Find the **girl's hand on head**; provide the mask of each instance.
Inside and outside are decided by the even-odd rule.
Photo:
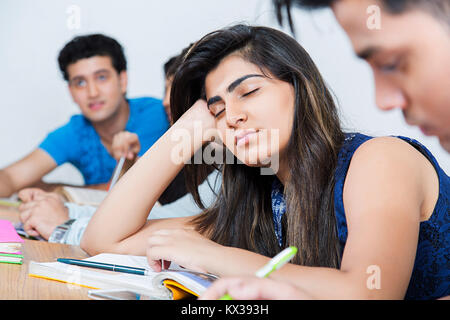
[[[211,113],[208,108],[205,100],[199,99],[190,107],[176,123],[180,126],[194,132],[194,130],[201,130],[201,134],[196,135],[202,138],[202,143],[205,143],[211,141],[213,136],[217,135],[216,125],[214,116]]]
[[[123,131],[116,134],[113,138],[111,149],[111,153],[114,158],[118,160],[123,156],[130,160],[134,160],[137,156],[140,150],[140,143],[137,134],[127,131]]]

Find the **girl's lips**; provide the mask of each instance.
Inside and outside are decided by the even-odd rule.
[[[255,130],[246,130],[239,133],[239,134],[235,136],[236,140],[236,143],[237,147],[243,146],[249,143],[250,137],[258,132]]]

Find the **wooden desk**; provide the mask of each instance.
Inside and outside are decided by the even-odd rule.
[[[79,247],[61,244],[55,244],[42,241],[32,240],[25,239],[22,249],[22,253],[24,257],[24,263],[20,265],[0,263],[0,299],[88,299],[87,293],[89,289],[77,286],[71,286],[65,283],[54,281],[30,277],[28,275],[28,269],[29,261],[47,262],[54,261],[60,257],[68,257],[82,259],[89,256]],[[14,222],[19,222],[17,209],[0,206],[0,219],[5,219]]]

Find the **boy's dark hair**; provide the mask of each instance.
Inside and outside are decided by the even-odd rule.
[[[164,73],[166,78],[170,77],[170,76],[174,75],[176,67],[176,65],[178,65],[177,61],[179,58],[179,56],[173,56],[175,57],[171,57],[164,65]]]
[[[180,54],[169,58],[164,65],[164,71],[165,77],[166,79],[172,76],[174,76],[178,68],[182,63],[184,59],[185,56],[191,47],[192,47],[193,43],[191,43],[191,44],[182,50]]]
[[[112,64],[115,70],[119,73],[122,71],[126,70],[126,60],[122,46],[114,39],[102,34],[92,34],[90,35],[77,36],[65,45],[60,52],[58,58],[59,67],[65,80],[68,81],[69,76],[67,70],[68,65],[72,64],[82,59],[97,56],[107,56],[111,58]]]
[[[419,8],[424,10],[436,17],[442,19],[448,23],[450,20],[450,1],[446,0],[380,0],[380,2],[383,6],[384,9],[393,14],[399,14],[404,12],[413,8]],[[292,6],[296,6],[308,9],[315,9],[327,7],[340,0],[272,0],[275,6],[278,22],[283,26],[283,15],[282,11],[285,7],[287,15],[288,23],[293,32],[293,24],[290,11]]]

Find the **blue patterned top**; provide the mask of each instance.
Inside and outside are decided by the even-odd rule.
[[[445,173],[429,150],[416,140],[399,136],[399,138],[409,143],[424,155],[433,165],[439,177],[439,196],[434,210],[429,219],[420,223],[419,238],[414,265],[409,285],[404,299],[436,299],[450,294],[450,177]],[[350,162],[356,149],[362,144],[372,138],[358,133],[347,134],[344,144],[339,153],[335,177],[336,181],[334,193],[334,203],[338,235],[341,248],[341,257],[345,246],[348,232],[343,201],[343,188]],[[274,182],[272,193],[273,214],[276,232],[281,229],[281,218],[285,210],[285,205],[279,203],[284,202],[282,188],[278,182]],[[282,237],[280,233],[276,235],[279,243],[282,244]]]
[[[281,220],[286,210],[286,204],[284,200],[283,193],[284,189],[282,184],[278,179],[274,179],[272,186],[271,196],[272,202],[273,219],[275,231],[276,238],[279,245],[281,248],[283,245],[282,228],[282,224]]]
[[[92,125],[90,121],[81,114],[78,114],[71,117],[70,121],[66,124],[50,133],[40,145],[39,147],[45,151],[54,159],[58,166],[67,162],[73,164],[81,173],[84,179],[85,185],[107,183],[110,179],[117,162],[108,152],[102,143],[100,137]],[[166,114],[163,106],[161,100],[153,98],[143,97],[144,98],[128,99],[130,112],[128,121],[124,130],[138,134],[141,147],[139,156],[143,155],[167,130],[169,126]]]

